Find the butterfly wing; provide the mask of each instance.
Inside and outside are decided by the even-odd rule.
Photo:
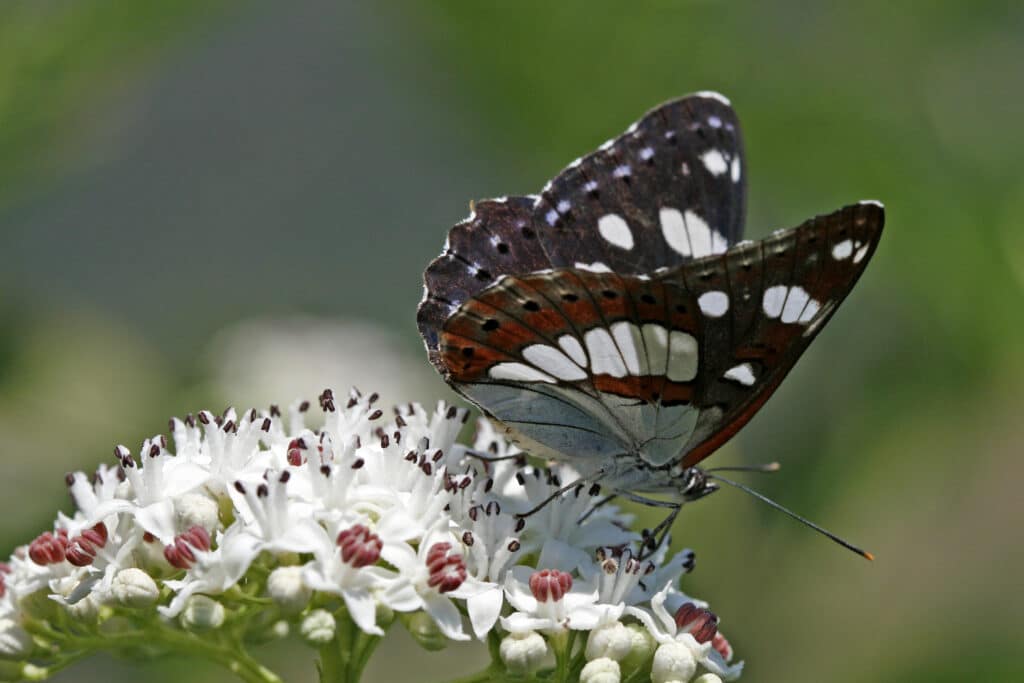
[[[597,463],[628,453],[657,468],[681,461],[687,467],[698,463],[737,432],[768,399],[859,278],[881,235],[885,214],[878,203],[865,202],[819,217],[755,243],[742,243],[721,254],[696,260],[652,277],[562,268],[505,278],[464,302],[446,321],[439,336],[438,358],[451,385],[507,426],[534,453]]]
[[[701,304],[703,312],[700,385],[695,389],[695,401],[701,411],[695,428],[682,450],[684,466],[696,465],[732,437],[765,403],[851,290],[863,272],[880,239],[884,223],[884,209],[878,202],[861,202],[828,215],[816,217],[793,229],[779,232],[759,242],[738,245],[720,258],[705,259],[685,266],[678,274]]]
[[[433,364],[445,374],[438,350],[440,332],[446,320],[465,302],[506,275],[521,275],[548,269],[571,268],[628,275],[653,273],[713,253],[720,253],[741,237],[745,207],[745,173],[738,120],[725,98],[709,92],[676,99],[652,110],[623,134],[567,167],[538,195],[477,202],[468,218],[451,229],[444,252],[426,268],[424,297],[416,318]]]

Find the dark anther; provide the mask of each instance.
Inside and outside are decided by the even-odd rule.
[[[379,419],[383,415],[383,411],[381,409],[377,409],[367,417],[371,421]]]
[[[507,549],[511,552],[516,552],[520,549],[521,545],[519,541],[514,539],[508,544]],[[524,521],[523,519],[519,521]]]
[[[469,530],[463,533],[462,539],[463,543],[467,546],[472,546],[474,543],[474,539],[472,534]]]
[[[525,518],[519,517],[517,520],[515,528],[516,533],[520,532],[526,527],[526,522]]]
[[[306,412],[308,411],[310,406],[310,402],[308,401],[303,401],[299,406],[298,410],[300,411],[298,412]]]
[[[458,409],[454,406],[450,406],[446,412],[446,419],[452,419],[458,414]]]
[[[594,483],[590,488],[588,492],[590,496],[595,496],[599,494],[601,489],[600,485],[598,483]]]

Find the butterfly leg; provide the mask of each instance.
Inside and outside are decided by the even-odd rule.
[[[602,507],[616,498],[620,494],[611,494],[606,496],[593,505],[588,511],[581,516],[577,522],[579,524],[583,523],[595,512]]]
[[[561,487],[548,496],[539,503],[529,510],[523,513],[515,514],[518,519],[526,518],[534,514],[565,493],[578,487],[582,487],[590,481],[594,496],[599,489],[598,481],[605,476],[605,470],[599,470],[591,476],[579,478],[571,483]]]
[[[642,532],[642,550],[639,559],[644,559],[654,553],[661,546],[668,534],[682,506],[682,503],[653,499],[626,492],[622,492],[618,494],[630,501],[650,507],[670,509],[668,514],[653,530],[645,528]]]

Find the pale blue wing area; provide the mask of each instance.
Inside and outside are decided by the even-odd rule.
[[[484,383],[460,386],[460,390],[472,401],[487,408],[487,412],[510,428],[540,456],[571,460],[578,459],[601,461],[628,454],[638,456],[653,466],[666,464],[680,455],[696,424],[698,411],[690,406],[658,406],[632,398],[627,398],[601,392],[595,397],[573,387],[542,382],[512,384]]]

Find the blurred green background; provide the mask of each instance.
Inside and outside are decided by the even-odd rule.
[[[411,3],[39,0],[0,3],[0,454],[5,470],[0,509],[0,539],[8,550],[48,526],[58,503],[66,505],[62,473],[109,459],[112,447],[163,430],[167,416],[206,406],[265,404],[355,382],[399,401],[449,395],[426,361],[413,323],[422,270],[473,198],[534,192],[566,163],[619,132],[653,104],[687,92],[715,88],[730,97],[745,126],[750,184],[749,236],[756,238],[860,198],[878,198],[887,205],[887,233],[864,279],[776,396],[714,462],[783,462],[782,474],[755,482],[768,494],[877,553],[868,564],[735,491],[724,492],[688,509],[676,526],[677,542],[698,550],[698,568],[683,587],[711,601],[753,681],[1024,681],[1021,519],[1024,296],[1024,6],[1001,2],[855,3],[592,2]],[[371,680],[437,680],[474,668],[473,647],[429,655],[400,637],[375,659]],[[99,659],[64,674],[61,680],[222,680],[223,674],[189,662],[125,663]],[[285,644],[268,652],[293,680],[313,680],[309,653]]]

